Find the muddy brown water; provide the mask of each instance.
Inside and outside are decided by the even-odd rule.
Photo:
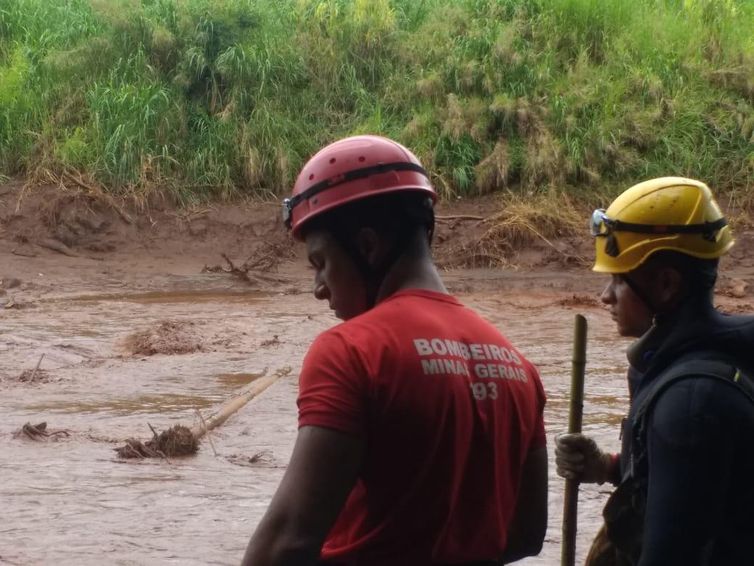
[[[129,292],[112,283],[108,292],[89,289],[76,295],[39,297],[30,308],[0,310],[0,506],[0,564],[238,564],[250,535],[263,514],[284,471],[296,433],[296,374],[312,336],[336,322],[325,306],[306,294],[261,293],[235,288],[217,289],[218,276],[184,277],[180,290],[163,281],[155,290]],[[590,324],[584,428],[609,450],[618,448],[617,427],[627,405],[623,371],[626,342],[617,338],[607,312],[596,306],[566,306],[554,296],[528,296],[525,290],[460,292],[461,299],[491,320],[539,367],[549,397],[546,413],[550,453],[553,436],[564,429],[567,418],[574,313],[585,313]],[[212,434],[195,457],[171,460],[119,461],[112,450],[128,437],[150,438],[149,423],[160,431],[176,424],[195,424],[197,408],[206,415],[260,374],[291,371]],[[164,320],[186,329],[199,345],[198,351],[177,355],[132,356],[127,350],[129,336],[158,327]],[[519,563],[530,565],[559,565],[563,484],[556,476],[551,460],[550,521],[543,553]],[[577,562],[581,562],[600,523],[600,512],[608,491],[606,487],[581,487]],[[37,443],[11,435],[26,422],[48,422],[48,429],[67,429],[71,435]],[[43,353],[44,382],[20,383],[15,379],[23,369],[33,369]]]

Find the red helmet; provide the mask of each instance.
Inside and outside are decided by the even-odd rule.
[[[291,197],[283,201],[283,216],[286,226],[291,229],[294,238],[300,239],[302,227],[317,216],[347,203],[377,195],[406,191],[423,192],[435,203],[436,193],[429,180],[427,174],[414,154],[401,144],[381,136],[363,135],[342,139],[323,148],[306,163],[295,182]]]

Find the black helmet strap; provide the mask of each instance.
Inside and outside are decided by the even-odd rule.
[[[316,183],[310,186],[302,192],[288,199],[284,199],[284,220],[286,227],[290,228],[293,209],[304,200],[309,199],[326,190],[351,181],[385,173],[392,171],[413,171],[422,174],[424,177],[429,178],[427,171],[418,164],[411,162],[395,162],[393,163],[382,163],[375,165],[352,170],[332,177]]]
[[[727,219],[723,217],[716,220],[695,224],[682,225],[674,224],[645,224],[626,222],[608,217],[603,209],[596,209],[592,215],[591,224],[592,235],[596,237],[607,237],[605,253],[612,257],[618,257],[621,252],[614,232],[625,232],[656,235],[669,234],[701,234],[705,240],[714,241],[717,232],[728,224]]]

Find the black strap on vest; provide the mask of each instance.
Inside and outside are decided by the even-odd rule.
[[[681,358],[679,362],[674,364],[658,376],[651,385],[651,390],[643,399],[632,419],[632,442],[630,464],[627,473],[634,477],[637,467],[644,465],[644,460],[646,456],[648,417],[659,398],[671,385],[683,380],[693,378],[710,378],[722,381],[739,390],[754,404],[754,376],[742,371],[733,363],[719,358],[720,354],[712,352],[695,352]],[[715,360],[710,356],[719,356]]]

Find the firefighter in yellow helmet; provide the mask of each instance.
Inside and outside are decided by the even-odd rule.
[[[607,210],[597,209],[591,217],[591,230],[596,239],[596,258],[593,270],[604,273],[627,273],[639,267],[653,254],[662,250],[673,251],[703,259],[715,259],[720,257],[732,247],[734,242],[727,222],[707,185],[698,181],[676,177],[664,177],[643,182],[632,187],[620,195]]]
[[[751,565],[754,555],[754,521],[749,520],[754,503],[754,448],[754,316],[724,316],[712,306],[719,259],[735,244],[731,230],[709,188],[703,182],[679,177],[664,177],[639,183],[625,191],[605,210],[595,210],[590,221],[596,252],[593,270],[611,276],[600,298],[608,307],[621,335],[638,338],[628,349],[630,408],[622,429],[622,453],[606,454],[586,435],[561,434],[556,441],[556,462],[559,475],[584,482],[611,483],[617,486],[604,509],[605,524],[590,550],[587,565]]]

